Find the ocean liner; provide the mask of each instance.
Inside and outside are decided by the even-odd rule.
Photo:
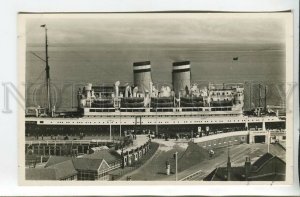
[[[133,63],[133,84],[121,84],[119,80],[110,86],[95,86],[88,84],[78,90],[77,98],[78,102],[78,109],[76,114],[69,115],[65,113],[55,113],[55,106],[51,106],[50,85],[50,80],[47,50],[47,35],[46,38],[46,68],[48,105],[46,108],[38,107],[29,107],[26,109],[25,130],[26,135],[69,135],[83,133],[88,134],[111,135],[118,135],[122,136],[129,132],[150,132],[156,135],[163,133],[171,136],[181,133],[187,133],[200,136],[218,132],[225,132],[237,130],[249,130],[254,129],[258,130],[275,129],[285,129],[285,118],[283,118],[273,111],[268,111],[266,106],[256,108],[254,112],[250,114],[244,114],[244,84],[239,83],[235,84],[209,84],[205,87],[201,87],[197,84],[191,82],[191,65],[190,61],[184,61],[174,62],[172,66],[172,86],[164,85],[159,87],[153,83],[151,75],[151,65],[150,61],[137,62]]]
[[[244,89],[243,84],[210,84],[202,89],[196,84],[191,84],[191,67],[189,61],[173,62],[172,79],[172,87],[164,85],[159,88],[154,85],[151,78],[151,68],[150,61],[144,62],[137,62],[133,64],[134,80],[134,85],[126,84],[121,86],[119,80],[113,86],[95,86],[88,84],[78,91],[78,115],[71,117],[64,114],[55,113],[53,106],[50,110],[46,108],[28,108],[26,111],[26,133],[55,134],[55,133],[68,134],[83,132],[92,133],[108,134],[108,132],[118,133],[122,135],[128,131],[148,131],[175,134],[186,132],[192,132],[199,135],[220,131],[254,129],[273,129],[285,127],[285,120],[281,118],[275,113],[262,113],[264,108],[257,108],[254,114],[250,115],[243,114],[244,102]]]

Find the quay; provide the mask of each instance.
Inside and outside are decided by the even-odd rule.
[[[111,147],[115,144],[121,142],[118,140],[104,140],[98,139],[96,140],[40,140],[26,141],[25,144],[25,152],[28,153],[28,151],[32,151],[31,153],[33,154],[45,156],[57,155],[61,156],[62,155],[72,155],[85,154],[89,153],[90,149],[94,147],[105,146]]]

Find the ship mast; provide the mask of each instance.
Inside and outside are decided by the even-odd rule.
[[[264,105],[265,103],[264,107],[265,113],[267,110],[267,85],[265,85],[265,90],[264,101],[265,99]]]
[[[259,106],[257,107],[261,107],[261,84],[259,84]]]
[[[46,24],[40,26],[43,28],[45,28],[45,45],[46,61],[45,59],[46,65],[46,69],[45,67],[46,73],[46,78],[47,94],[47,101],[48,109],[48,113],[51,114],[51,103],[50,82],[50,69],[48,61],[49,56],[48,55],[48,46],[47,29]]]
[[[249,93],[250,99],[249,97],[250,105],[250,112],[252,109],[252,99],[251,101],[252,97],[252,82],[250,82],[250,95]]]

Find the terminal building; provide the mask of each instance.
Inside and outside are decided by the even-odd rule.
[[[250,158],[246,157],[245,165],[243,166],[232,167],[231,164],[230,157],[228,157],[227,166],[225,167],[219,167],[212,171],[208,176],[203,179],[205,181],[285,181],[286,171],[286,163],[280,158],[269,153],[266,153],[257,160],[251,164]]]

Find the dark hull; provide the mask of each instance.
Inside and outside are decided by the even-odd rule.
[[[203,132],[205,132],[206,128],[209,127],[209,132],[214,132],[221,131],[226,132],[242,130],[249,129],[258,129],[262,128],[262,123],[249,123],[246,129],[244,123],[213,124],[179,124],[173,125],[169,124],[161,125],[123,125],[120,127],[120,125],[112,125],[110,130],[110,125],[38,125],[33,122],[25,124],[25,130],[26,136],[34,136],[39,135],[48,136],[52,135],[54,136],[59,135],[63,136],[64,135],[73,136],[82,133],[86,135],[109,136],[111,131],[112,136],[120,136],[120,130],[121,128],[121,135],[124,135],[125,131],[133,130],[137,133],[148,133],[148,131],[156,132],[165,134],[174,135],[182,133],[183,134],[197,133],[200,127]],[[285,129],[285,122],[266,122],[266,129]]]

